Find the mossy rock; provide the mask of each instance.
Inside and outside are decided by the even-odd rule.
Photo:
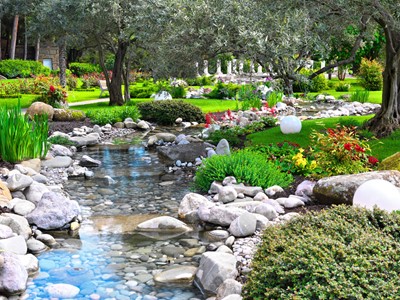
[[[85,113],[84,112],[79,110],[61,109],[54,109],[54,112],[53,121],[81,121],[85,119],[86,117]]]
[[[384,159],[379,165],[379,169],[382,170],[396,170],[400,171],[400,152],[398,152]]]

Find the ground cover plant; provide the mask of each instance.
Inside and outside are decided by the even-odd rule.
[[[215,155],[204,160],[201,166],[197,169],[194,183],[197,189],[204,191],[208,191],[212,182],[215,181],[221,181],[228,176],[234,176],[239,183],[244,183],[253,186],[260,186],[264,188],[267,188],[273,185],[279,185],[282,187],[288,187],[294,178],[290,175],[277,169],[273,163],[268,161],[264,155],[255,152],[243,150],[233,152],[231,155]]]
[[[127,118],[132,118],[133,121],[136,121],[140,116],[139,109],[135,106],[113,106],[115,107],[102,108],[90,109],[86,111],[86,116],[92,120],[90,121],[94,124],[100,125],[113,124],[117,122],[123,122]]]
[[[344,206],[339,206],[319,212],[310,212],[280,226],[268,226],[263,233],[262,241],[252,261],[252,270],[249,275],[242,294],[245,299],[378,299],[394,299],[400,297],[399,283],[400,261],[400,237],[399,232],[400,216],[397,212],[390,214],[378,209],[372,211],[361,208]]]
[[[3,107],[0,108],[0,153],[2,160],[13,163],[21,161],[25,159],[38,158],[44,157],[47,153],[48,149],[47,136],[48,138],[48,119],[47,115],[36,115],[33,120],[29,120],[28,116],[22,114],[19,104],[17,106],[10,109]]]

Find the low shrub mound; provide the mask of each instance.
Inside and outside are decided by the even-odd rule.
[[[85,63],[74,62],[69,64],[69,69],[72,73],[73,74],[79,77],[80,77],[86,74],[96,73],[101,72],[101,68],[97,65],[86,63]]]
[[[154,122],[160,125],[169,125],[173,124],[177,118],[181,118],[185,121],[190,122],[204,122],[204,115],[200,108],[197,107],[192,104],[177,100],[165,100],[161,101],[156,101],[140,103],[137,106],[143,119],[149,121]]]
[[[202,191],[208,191],[212,182],[215,181],[221,181],[228,176],[234,176],[239,183],[244,183],[253,186],[260,186],[263,188],[267,188],[274,185],[279,185],[282,187],[288,187],[293,180],[292,175],[279,171],[273,163],[268,161],[264,155],[254,152],[244,150],[240,150],[229,155],[215,155],[203,161],[203,163],[197,170],[195,178],[195,186]]]
[[[399,280],[400,268],[400,215],[396,213],[389,214],[379,209],[371,211],[361,208],[342,206],[339,206],[316,213],[310,213],[294,219],[285,225],[269,227],[264,231],[262,241],[254,257],[252,264],[253,268],[244,287],[243,295],[244,299],[395,299],[400,298]]]
[[[38,75],[46,75],[46,76],[50,75],[51,70],[44,66],[40,62],[36,61],[26,60],[0,60],[0,75],[2,75],[9,79],[20,77],[21,78],[27,78],[33,75],[37,76]]]
[[[119,107],[105,108],[93,109],[86,112],[86,115],[91,121],[94,124],[100,125],[113,124],[117,122],[123,122],[127,118],[132,118],[135,122],[140,116],[139,112],[136,106],[121,106]]]

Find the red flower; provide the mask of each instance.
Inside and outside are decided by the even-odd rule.
[[[351,144],[350,143],[346,143],[345,145],[344,143],[344,148],[349,151],[351,150]]]
[[[368,162],[373,165],[377,164],[379,161],[378,159],[372,156],[369,156],[368,158]]]
[[[207,128],[209,127],[212,121],[212,115],[211,113],[207,113],[205,116],[206,125],[204,126]]]
[[[356,145],[355,146],[355,150],[358,152],[365,152],[365,149],[358,145],[358,144]]]
[[[49,88],[50,90],[50,92],[54,93],[55,92],[55,88],[52,84]]]

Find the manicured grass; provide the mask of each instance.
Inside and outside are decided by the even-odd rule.
[[[90,100],[99,99],[100,97],[100,90],[99,88],[95,88],[94,91],[68,91],[68,102],[72,103],[77,102],[85,101]],[[108,97],[108,92],[104,92],[101,98],[105,98]]]
[[[17,105],[18,104],[18,100],[20,100],[20,104],[22,108],[26,108],[29,107],[34,100],[37,96],[37,95],[28,94],[24,94],[22,95],[21,95],[20,99],[16,98],[0,98],[0,107],[6,106],[8,107],[12,107]]]
[[[342,117],[313,120],[306,120],[302,122],[302,129],[300,133],[296,134],[282,134],[279,127],[274,127],[265,131],[255,133],[247,136],[247,139],[251,141],[252,144],[273,144],[288,141],[299,144],[300,146],[305,148],[310,146],[310,134],[313,129],[318,130],[323,130],[326,128],[333,128],[338,124],[346,124],[347,121],[356,122],[360,125],[373,116],[361,116],[357,117],[351,116],[353,117]],[[400,129],[390,136],[379,140],[371,139],[369,142],[373,156],[374,156],[381,160],[399,151],[400,137]]]

